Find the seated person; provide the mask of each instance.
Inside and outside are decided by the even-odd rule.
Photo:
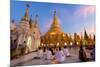
[[[60,63],[63,62],[65,60],[65,56],[63,52],[59,46],[59,50],[58,47],[55,55],[55,58],[59,64]]]
[[[41,47],[39,47],[39,50],[37,52],[37,56],[39,59],[43,57],[43,51]]]
[[[50,50],[50,48],[46,51],[47,57],[47,59],[52,59],[52,54]]]
[[[69,57],[70,55],[70,54],[68,49],[65,45],[63,51],[66,57]]]

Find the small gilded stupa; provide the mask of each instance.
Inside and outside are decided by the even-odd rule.
[[[57,45],[64,43],[62,42],[66,42],[67,39],[65,38],[68,38],[67,34],[66,34],[63,32],[62,31],[58,22],[58,19],[56,15],[56,9],[54,12],[53,21],[51,25],[49,30],[48,31],[45,35],[41,37],[42,41],[41,39],[41,43],[51,45],[49,46],[53,45],[51,46],[56,45],[59,44]]]

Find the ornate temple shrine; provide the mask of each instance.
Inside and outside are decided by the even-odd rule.
[[[56,9],[54,12],[53,21],[50,28],[47,33],[46,33],[42,36],[41,37],[41,43],[44,44],[49,44],[46,46],[51,46],[58,45],[59,47],[59,44],[63,44],[68,41],[68,35],[62,31],[58,22],[58,19],[56,15]]]
[[[14,19],[11,23],[11,27],[10,25],[11,29],[10,31],[11,33],[10,39],[11,37],[10,41],[11,39],[11,57],[15,55],[16,54],[18,53],[16,52],[20,52],[20,47],[21,49],[20,45],[22,45],[22,47],[24,47],[24,43],[26,43],[25,47],[26,46],[27,47],[24,51],[24,53],[28,53],[38,49],[38,48],[40,45],[40,33],[38,27],[38,15],[36,15],[35,19],[35,23],[32,19],[32,17],[29,18],[28,12],[29,4],[27,4],[24,16],[22,18],[18,24],[17,26],[14,21]]]

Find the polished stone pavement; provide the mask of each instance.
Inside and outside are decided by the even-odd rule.
[[[37,65],[51,64],[54,62],[56,64],[55,60],[46,60],[42,58],[40,59],[34,59],[35,56],[36,58],[36,52],[33,52],[29,54],[13,60],[11,60],[11,66],[24,66]],[[78,54],[79,48],[72,48],[70,49],[69,49],[71,56],[70,57],[66,57],[65,61],[61,63],[75,63],[80,62],[78,58]],[[86,50],[86,53],[89,59],[90,55],[90,53],[89,55],[90,51],[91,50]]]

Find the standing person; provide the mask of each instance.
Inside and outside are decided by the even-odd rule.
[[[67,46],[64,46],[64,47],[63,51],[65,56],[68,57],[70,56],[69,50],[68,50]]]
[[[62,50],[61,51],[61,47],[57,48],[57,50],[55,56],[55,57],[58,62],[59,63],[63,62],[65,60],[65,56]]]
[[[87,61],[87,57],[82,45],[80,47],[79,53],[79,57],[80,61],[85,62],[83,61]]]

